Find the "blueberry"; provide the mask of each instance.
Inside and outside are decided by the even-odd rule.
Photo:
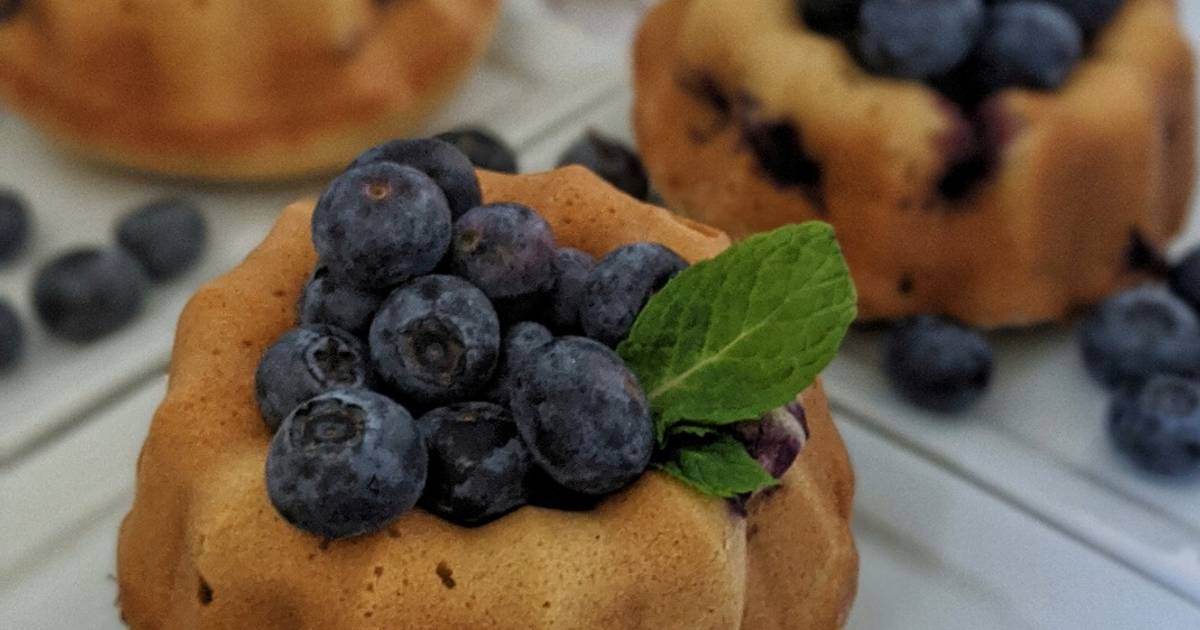
[[[1168,277],[1171,290],[1190,305],[1193,309],[1200,310],[1200,248],[1196,248],[1189,253],[1176,265],[1169,270]]]
[[[759,420],[736,424],[733,428],[736,436],[745,445],[749,453],[775,478],[782,478],[796,460],[808,439],[808,433],[805,409],[797,400],[785,406],[764,414]]]
[[[583,330],[587,336],[614,347],[626,337],[635,320],[654,292],[658,291],[673,277],[688,266],[686,261],[665,246],[647,242],[639,242],[616,249],[603,258],[588,275],[579,316]]]
[[[208,239],[206,220],[198,207],[191,202],[183,199],[163,199],[145,205],[133,211],[119,221],[116,231],[116,237],[119,244],[142,264],[152,280],[159,281],[171,279],[190,269],[203,255]]]
[[[621,143],[590,130],[584,137],[569,147],[559,159],[558,166],[575,165],[584,166],[620,190],[637,199],[646,200],[649,192],[649,181],[641,160],[636,153]]]
[[[1103,29],[1112,19],[1123,5],[1125,0],[1040,0],[1044,2],[1059,7],[1072,17],[1086,35],[1091,36]],[[996,4],[1012,1],[1013,0],[1002,0]]]
[[[31,223],[30,214],[27,203],[18,195],[14,192],[0,190],[0,264],[8,262],[17,257],[27,246],[31,230]]]
[[[306,283],[298,303],[298,320],[300,324],[325,324],[346,330],[360,337],[365,337],[375,314],[378,310],[385,296],[376,292],[359,288],[331,277],[326,266],[319,264]]]
[[[405,401],[427,408],[473,397],[488,383],[495,369],[500,343],[500,327],[495,311],[481,290],[455,276],[433,275],[420,278],[399,288],[388,297],[374,320],[369,333],[371,357],[377,372]]]
[[[312,219],[313,242],[321,260],[336,278],[370,290],[387,288],[432,271],[438,264],[449,247],[451,232],[451,219],[445,196],[432,179],[417,170],[387,162],[379,162],[352,169],[337,177],[320,198]]]
[[[947,413],[963,411],[977,402],[985,392],[990,382],[993,365],[993,354],[989,343],[979,332],[957,323],[930,316],[919,316],[900,323],[888,338],[885,359],[885,369],[897,391],[914,404],[930,410]]]
[[[283,518],[294,526],[318,536],[333,539],[344,538],[379,530],[415,505],[425,488],[428,466],[427,450],[413,419],[406,409],[384,396],[364,390],[338,389],[303,402],[285,419],[270,444],[266,465],[266,481],[270,500]]]
[[[1143,469],[1160,475],[1179,476],[1200,472],[1200,383],[1173,375],[1159,374],[1151,377],[1142,388],[1124,388],[1115,395],[1110,412],[1110,434],[1117,448]]]
[[[528,477],[532,467],[529,451],[520,438],[510,413],[503,407],[488,403],[460,403],[431,411],[417,420],[429,446],[429,474],[422,505],[430,511],[454,523],[467,526],[483,525],[526,504],[528,500]]]
[[[550,322],[560,334],[573,334],[580,330],[579,317],[587,280],[596,263],[594,258],[582,251],[571,248],[561,248],[556,252],[553,263],[555,281],[550,312]]]
[[[339,388],[355,388],[368,386],[370,379],[369,355],[364,344],[346,331],[329,326],[310,325],[288,331],[282,336],[263,354],[255,374],[255,390],[261,417],[272,432],[277,430],[282,420],[301,403],[324,392]]]
[[[986,31],[971,63],[973,78],[984,91],[996,91],[1011,87],[1055,89],[1065,82],[1083,53],[1083,37],[1079,27],[1066,12],[1050,4],[1038,1],[1017,1],[993,6],[988,9]]]
[[[865,0],[861,6],[858,42],[858,51],[865,66],[873,72],[908,79],[927,79],[949,72],[967,57],[976,44],[984,26],[984,8],[982,0]]]
[[[502,405],[509,405],[517,374],[524,369],[539,352],[554,340],[553,334],[544,326],[535,322],[525,321],[512,326],[504,336],[501,349],[501,357],[497,376],[487,398]]]
[[[805,24],[811,29],[817,32],[839,37],[843,36],[852,32],[856,29],[862,0],[798,0]]]
[[[403,139],[395,140],[373,147],[362,154],[352,163],[351,168],[379,162],[389,162],[417,169],[432,179],[443,190],[453,217],[456,218],[482,203],[482,193],[475,170],[469,158],[451,144],[438,139]]]
[[[114,332],[133,321],[142,311],[149,283],[144,271],[136,260],[120,249],[76,248],[53,259],[39,270],[34,281],[33,302],[39,318],[51,333],[68,340],[80,343],[93,341]]]
[[[513,150],[502,140],[488,130],[475,127],[465,127],[440,134],[435,137],[453,146],[465,154],[475,167],[498,172],[514,174],[518,171],[517,158]]]
[[[631,483],[647,468],[654,445],[654,429],[646,397],[636,377],[612,350],[592,340],[580,337],[563,337],[539,350],[532,361],[518,375],[512,398],[512,412],[518,428],[536,463],[558,484],[574,492],[597,495],[613,492]]]
[[[531,295],[549,290],[554,284],[553,261],[556,249],[553,232],[547,222],[532,209],[519,204],[505,203],[478,207],[471,210],[456,221],[450,255],[453,271],[478,286],[491,300]]]
[[[1200,321],[1184,302],[1161,287],[1147,285],[1123,292],[1103,302],[1083,321],[1081,335],[1083,356],[1088,372],[1110,387],[1140,383],[1155,373],[1163,372],[1189,376],[1200,373]]]
[[[15,367],[23,358],[25,346],[25,335],[22,323],[15,311],[7,300],[0,298],[0,373]]]

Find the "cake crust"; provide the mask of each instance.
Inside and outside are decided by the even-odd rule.
[[[0,23],[0,98],[70,150],[140,170],[177,176],[238,180],[287,179],[343,167],[363,147],[416,129],[450,94],[486,49],[499,13],[500,0],[412,0],[385,2],[374,0],[270,0],[252,3],[184,0],[42,0],[30,2],[9,21]]]
[[[120,529],[118,575],[122,616],[134,630],[359,628],[636,629],[786,630],[839,628],[844,624],[857,583],[857,556],[849,528],[854,476],[819,383],[802,394],[810,431],[809,442],[779,489],[754,497],[744,518],[721,500],[704,497],[660,473],[651,473],[589,512],[566,512],[527,507],[479,529],[463,529],[416,509],[381,533],[327,544],[286,524],[271,507],[264,486],[264,464],[270,435],[257,414],[252,375],[264,349],[293,323],[297,293],[316,261],[309,236],[312,202],[301,202],[286,209],[269,237],[239,268],[199,290],[180,318],[167,396],[156,415],[138,463],[136,503]],[[538,209],[552,225],[560,242],[599,255],[625,243],[646,239],[662,242],[692,261],[714,256],[729,245],[727,236],[621,194],[581,167],[530,176],[480,175],[486,201],[517,201]]]
[[[980,111],[998,159],[993,171],[960,199],[947,198],[938,189],[964,133],[972,133],[960,111],[926,85],[871,75],[859,66],[840,42],[805,29],[791,0],[667,0],[651,11],[641,29],[635,49],[635,128],[647,169],[669,206],[739,238],[788,223],[819,219],[834,223],[859,290],[862,320],[888,320],[926,312],[953,317],[984,327],[1019,326],[1060,319],[1141,277],[1128,261],[1134,237],[1162,249],[1183,225],[1195,179],[1194,68],[1189,46],[1178,28],[1173,0],[1129,0],[1066,85],[1054,94],[1012,89],[995,95]],[[793,146],[779,146],[773,175],[747,143],[746,124],[762,124]]]

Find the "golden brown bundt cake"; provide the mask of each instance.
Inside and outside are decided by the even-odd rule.
[[[972,162],[955,163],[964,142],[976,133],[958,106],[925,84],[869,74],[840,40],[817,33],[804,24],[796,0],[668,0],[650,13],[636,44],[636,132],[648,170],[669,206],[739,237],[785,224],[820,218],[834,223],[859,289],[861,320],[891,319],[918,313],[943,314],[985,327],[1019,325],[1061,318],[1077,307],[1093,303],[1136,276],[1129,261],[1132,243],[1159,248],[1177,232],[1184,218],[1194,180],[1194,79],[1191,53],[1177,26],[1173,0],[1128,0],[1059,91],[1012,89],[997,92],[978,107],[975,124],[994,159],[985,172],[972,172]]]
[[[138,463],[136,501],[121,530],[118,553],[120,604],[125,621],[135,630],[357,628],[747,629],[834,629],[843,625],[856,588],[857,556],[849,527],[854,477],[819,383],[801,394],[809,429],[808,443],[777,489],[756,494],[743,512],[724,500],[705,497],[662,473],[651,473],[589,512],[569,512],[527,507],[480,528],[463,529],[421,510],[411,511],[383,531],[349,540],[325,542],[284,522],[268,500],[263,471],[271,437],[256,409],[253,374],[265,348],[294,323],[297,294],[317,260],[310,242],[311,202],[289,206],[266,241],[238,268],[199,291],[180,318],[167,397],[157,413]],[[729,245],[726,235],[626,197],[587,171],[572,167],[540,175],[514,176],[480,173],[485,200],[517,201],[539,210],[552,226],[559,241],[597,255],[637,240],[660,241],[691,261],[712,257]]]
[[[249,3],[227,0],[9,0],[0,5],[0,99],[61,142],[79,152],[138,169],[180,176],[246,180],[293,177],[344,166],[359,148],[417,127],[450,93],[485,50],[498,15],[499,0],[271,0]]]

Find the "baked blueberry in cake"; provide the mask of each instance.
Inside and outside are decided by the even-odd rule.
[[[181,317],[169,388],[139,458],[137,495],[118,542],[120,609],[131,628],[558,628],[758,630],[843,627],[855,591],[858,561],[849,527],[853,475],[818,380],[855,315],[856,294],[831,227],[821,223],[787,226],[732,246],[724,233],[633,199],[581,167],[519,177],[480,170],[436,142],[377,146],[335,179],[317,202],[300,202],[286,209],[270,236],[239,268],[199,290]],[[455,191],[479,190],[473,207],[452,211]],[[523,313],[523,321],[506,321],[502,313]]]

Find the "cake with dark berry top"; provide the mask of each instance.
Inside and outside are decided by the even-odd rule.
[[[1057,320],[1131,282],[1182,225],[1194,182],[1195,105],[1193,60],[1170,0],[666,0],[649,14],[636,46],[636,131],[647,169],[669,206],[739,237],[795,222],[822,218],[836,226],[859,289],[863,320],[889,320],[925,313],[948,316],[985,329]]]
[[[731,246],[726,234],[631,198],[581,167],[518,177],[472,169],[468,158],[439,140],[399,140],[370,149],[331,183],[319,200],[289,206],[263,244],[238,268],[198,291],[180,319],[169,387],[138,460],[136,502],[120,529],[118,575],[122,616],[133,629],[254,628],[407,628],[768,630],[841,628],[856,591],[857,555],[849,526],[854,477],[818,378],[856,314],[854,289],[831,227],[822,223],[788,226]]]
[[[290,178],[342,168],[362,147],[417,128],[440,106],[487,49],[500,9],[499,0],[271,0],[253,3],[158,0],[140,3],[126,0],[0,0],[0,101],[75,151],[137,169],[177,176],[245,180]]]

